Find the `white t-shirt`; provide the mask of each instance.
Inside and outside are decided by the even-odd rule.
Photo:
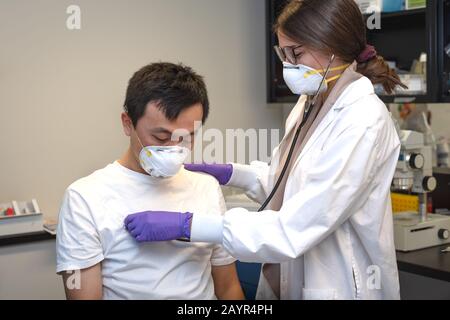
[[[211,266],[229,265],[235,261],[221,246],[203,243],[187,243],[176,241],[138,244],[124,227],[124,220],[129,214],[151,210],[200,213],[205,214],[220,215],[225,212],[225,204],[218,182],[211,176],[190,172],[183,169],[173,178],[161,180],[129,170],[116,162],[72,184],[66,191],[60,213],[57,234],[57,272],[85,269],[102,262],[103,299],[215,299],[213,280],[211,274]]]

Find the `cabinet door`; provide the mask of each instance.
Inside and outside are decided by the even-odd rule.
[[[436,34],[433,30],[436,24],[435,18],[433,16],[435,12],[435,3],[432,1],[427,1],[427,7],[386,13],[381,13],[380,21],[377,27],[369,30],[367,35],[369,43],[375,46],[379,54],[385,58],[397,71],[401,79],[409,87],[407,90],[398,87],[394,95],[387,95],[381,86],[376,86],[376,93],[386,102],[436,102],[435,77],[436,69],[434,65],[435,59],[434,55],[435,51],[433,45]],[[369,19],[373,16],[369,14],[365,16]]]
[[[438,57],[440,71],[438,74],[440,77],[439,85],[441,96],[441,102],[450,102],[450,0],[444,0],[441,2],[439,2],[438,14],[439,26],[439,34]]]

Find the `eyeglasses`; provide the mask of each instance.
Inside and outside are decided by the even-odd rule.
[[[297,58],[301,55],[295,53],[295,50],[303,46],[301,45],[297,45],[299,46],[292,46],[284,47],[282,48],[278,46],[274,46],[274,49],[278,56],[281,62],[288,62],[295,65],[297,61]]]

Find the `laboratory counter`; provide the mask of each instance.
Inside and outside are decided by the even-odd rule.
[[[0,237],[0,247],[7,246],[22,244],[24,244],[38,242],[47,240],[51,240],[56,238],[56,236],[49,233],[45,231],[29,233],[24,234],[9,236],[4,236]]]
[[[450,282],[450,252],[443,253],[442,251],[449,247],[450,245],[444,245],[442,246],[435,247],[409,252],[397,252],[397,261],[399,270],[413,274],[415,274],[439,280]]]

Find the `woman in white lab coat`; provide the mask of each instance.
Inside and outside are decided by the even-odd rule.
[[[278,53],[284,64],[284,78],[290,89],[301,97],[286,122],[286,135],[278,148],[274,150],[271,165],[255,161],[250,165],[186,165],[187,170],[206,172],[214,176],[223,184],[243,188],[250,197],[263,204],[277,183],[277,188],[270,200],[268,209],[258,213],[249,212],[242,208],[233,209],[225,213],[223,217],[197,213],[147,212],[130,215],[126,221],[127,230],[140,242],[170,240],[186,237],[193,242],[221,243],[235,257],[244,262],[264,262],[257,297],[261,299],[399,299],[399,284],[393,236],[393,224],[390,196],[390,187],[399,154],[400,144],[396,130],[387,108],[374,93],[374,84],[380,85],[390,94],[397,85],[402,85],[396,74],[366,41],[366,32],[364,20],[354,0],[302,0],[290,2],[280,15],[276,28],[279,41]]]

